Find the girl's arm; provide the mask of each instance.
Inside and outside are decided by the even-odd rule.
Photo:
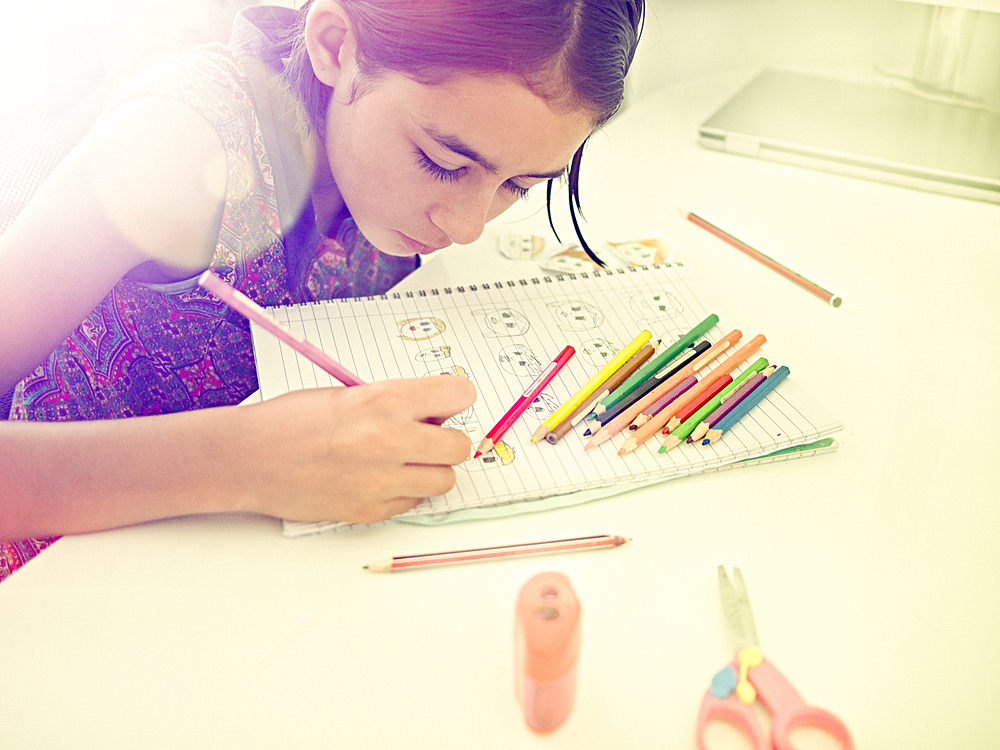
[[[147,274],[149,280],[168,280],[190,277],[209,266],[214,251],[226,184],[225,150],[211,125],[183,103],[165,98],[145,98],[125,102],[102,119],[58,167],[0,239],[0,393],[10,389],[50,353],[72,331],[122,277],[130,272]]]
[[[471,382],[455,375],[300,391],[262,403],[129,419],[63,423],[0,422],[0,540],[88,532],[174,516],[242,510],[302,521],[333,520],[368,522],[383,520],[415,506],[422,497],[444,493],[455,483],[454,465],[468,458],[471,446],[466,434],[436,424],[470,407],[476,396]]]

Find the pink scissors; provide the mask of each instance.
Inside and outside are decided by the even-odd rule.
[[[748,596],[740,569],[734,568],[735,587],[723,567],[719,566],[720,593],[727,622],[740,647],[734,660],[716,675],[703,700],[697,723],[698,750],[705,750],[705,731],[710,722],[720,720],[730,723],[743,732],[755,750],[794,750],[790,736],[791,730],[800,727],[811,727],[825,732],[838,742],[844,750],[854,750],[854,743],[845,724],[835,715],[824,709],[807,705],[794,687],[775,666],[762,656]],[[771,737],[769,742],[754,705],[758,698],[771,715]]]

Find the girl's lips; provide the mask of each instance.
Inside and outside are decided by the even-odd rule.
[[[399,234],[405,245],[414,253],[424,255],[432,253],[445,247],[434,247],[421,243],[406,235],[399,232]]]

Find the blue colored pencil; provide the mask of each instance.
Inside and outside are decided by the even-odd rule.
[[[702,445],[708,445],[715,442],[725,432],[729,429],[757,405],[789,375],[789,368],[784,365],[780,367],[732,410],[709,430],[702,441]]]

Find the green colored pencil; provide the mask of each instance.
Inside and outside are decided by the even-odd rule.
[[[715,314],[711,314],[664,351],[648,362],[610,394],[598,403],[588,419],[594,418],[613,406],[626,397],[646,380],[657,372],[667,363],[674,358],[694,341],[718,323],[719,317]]]
[[[743,372],[721,391],[668,435],[659,449],[659,453],[667,452],[690,436],[708,415],[721,405],[722,401],[742,385],[748,378],[768,367],[768,360],[760,356],[749,368]]]

